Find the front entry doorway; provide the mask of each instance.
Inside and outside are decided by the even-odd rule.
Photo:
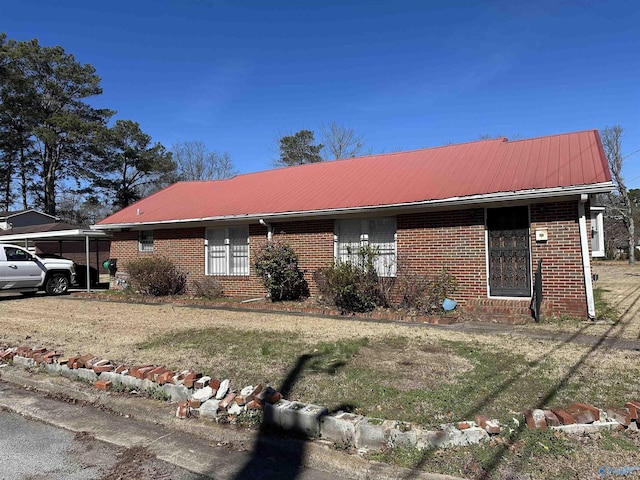
[[[487,209],[487,219],[489,267],[489,296],[526,297],[531,296],[531,264],[529,230],[529,214],[527,205],[516,207],[494,208]]]

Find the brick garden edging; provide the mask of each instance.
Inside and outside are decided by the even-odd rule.
[[[344,412],[329,413],[327,407],[286,400],[273,387],[247,386],[238,391],[232,389],[228,378],[221,381],[191,370],[175,371],[153,365],[128,367],[88,354],[64,359],[61,353],[41,347],[19,346],[0,349],[0,363],[10,363],[24,367],[41,366],[48,372],[71,378],[79,378],[92,383],[96,388],[107,390],[118,384],[134,389],[152,391],[158,389],[173,401],[178,403],[176,414],[177,418],[202,417],[219,421],[245,413],[252,414],[263,412],[263,421],[267,426],[306,437],[323,439],[342,446],[369,449],[391,448],[402,445],[424,449],[471,445],[479,443],[509,428],[483,415],[475,415],[475,420],[443,425],[440,430],[428,430],[411,423],[380,419]],[[527,428],[544,430],[548,428],[570,433],[594,432],[609,429],[637,429],[640,422],[640,401],[628,401],[623,408],[610,407],[605,410],[586,404],[577,402],[564,409],[531,409],[523,412]]]
[[[204,307],[237,311],[262,311],[324,316],[335,317],[350,317],[355,319],[387,321],[396,321],[414,323],[425,323],[447,325],[460,322],[463,314],[459,311],[446,315],[415,315],[393,310],[376,310],[369,312],[344,312],[332,307],[319,305],[312,305],[295,302],[269,302],[265,301],[253,302],[219,302],[197,298],[176,296],[152,297],[137,297],[119,298],[112,295],[90,292],[74,292],[70,295],[75,298],[94,299],[102,301],[158,304],[167,303],[187,306]]]

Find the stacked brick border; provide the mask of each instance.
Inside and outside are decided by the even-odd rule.
[[[108,390],[117,383],[140,390],[161,389],[172,401],[177,402],[176,417],[183,419],[193,416],[219,420],[244,413],[253,414],[263,412],[263,421],[267,426],[309,438],[316,438],[355,448],[380,449],[404,445],[422,449],[439,448],[476,444],[502,432],[507,427],[483,415],[476,415],[473,421],[442,425],[440,430],[428,430],[411,423],[375,418],[344,412],[329,413],[327,407],[286,400],[273,388],[260,385],[243,387],[240,391],[232,389],[228,378],[221,381],[191,370],[175,371],[154,365],[145,365],[130,367],[88,354],[66,358],[59,352],[41,347],[7,347],[0,351],[0,363],[12,363],[26,368],[41,366],[48,372],[71,378],[80,378],[92,383],[97,389]],[[530,409],[523,412],[527,428],[543,430],[548,428],[569,433],[579,433],[601,431],[606,429],[637,430],[640,422],[640,401],[627,401],[624,407],[611,407],[603,410],[588,404],[576,402],[563,409]]]
[[[181,297],[177,296],[161,297],[131,297],[126,299],[115,297],[109,294],[102,294],[98,292],[72,292],[72,296],[77,298],[98,299],[102,301],[142,303],[167,303],[190,306],[200,306],[212,308],[217,308],[241,311],[266,311],[328,316],[333,317],[351,317],[356,319],[388,321],[397,321],[411,323],[423,323],[447,325],[463,321],[463,313],[456,311],[445,316],[430,315],[410,315],[399,311],[345,312],[338,309],[323,306],[319,304],[310,306],[284,302],[240,302],[236,303],[220,302],[213,300],[204,300],[194,297]]]

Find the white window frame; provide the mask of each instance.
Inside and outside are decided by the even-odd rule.
[[[604,230],[604,207],[591,207],[590,211],[591,221],[591,239],[592,257],[597,258],[601,258],[605,257]],[[600,248],[593,249],[595,243]]]
[[[138,251],[141,253],[153,253],[154,249],[154,234],[153,230],[142,230],[138,232]]]
[[[246,226],[230,227],[207,228],[205,235],[205,274],[212,276],[248,276],[250,273],[250,265],[249,228]],[[240,241],[234,244],[232,234],[234,230],[238,231],[242,228],[242,233],[246,235],[246,254],[241,257],[237,256],[235,258],[247,258],[238,269],[234,268],[234,246],[245,245]],[[220,255],[218,258],[222,260],[219,265],[224,268],[214,271],[211,260],[211,247],[217,247],[219,254],[224,252],[224,256]],[[220,237],[223,241],[220,245],[210,245],[210,238],[214,232],[219,234],[222,233]]]
[[[334,226],[334,255],[335,261],[358,261],[358,252],[354,251],[347,253],[342,252],[341,242],[341,230],[346,230],[357,231],[357,240],[348,242],[342,242],[344,244],[349,243],[358,248],[365,247],[369,245],[373,247],[378,246],[382,252],[389,250],[388,245],[392,243],[392,251],[389,253],[383,253],[377,258],[376,265],[376,270],[379,276],[384,277],[395,277],[397,274],[397,222],[396,217],[370,217],[372,218],[336,220]],[[393,227],[393,242],[375,242],[370,238],[375,235],[373,232],[372,224],[377,221],[389,221]]]

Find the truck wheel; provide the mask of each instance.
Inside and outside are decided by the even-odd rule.
[[[46,281],[45,290],[48,295],[61,295],[67,293],[69,288],[69,282],[66,276],[60,273],[57,273],[50,276]]]

